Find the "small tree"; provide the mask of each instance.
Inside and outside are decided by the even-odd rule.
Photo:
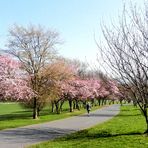
[[[60,113],[60,111],[65,100],[62,91],[63,93],[62,88],[66,83],[68,81],[74,78],[75,72],[75,71],[71,65],[64,60],[62,59],[57,59],[52,63],[46,66],[46,68],[41,71],[40,76],[41,82],[44,82],[44,84],[40,92],[40,95],[48,95],[48,100],[51,99],[54,104],[55,104],[57,113]],[[59,105],[60,104],[62,105]]]

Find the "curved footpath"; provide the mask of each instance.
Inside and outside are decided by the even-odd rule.
[[[52,139],[80,130],[88,128],[97,124],[101,123],[110,119],[119,113],[120,109],[120,105],[113,105],[105,107],[104,107],[95,111],[91,112],[89,116],[86,114],[81,115],[64,119],[55,121],[51,121],[51,122],[33,125],[17,128],[5,130],[0,131],[0,148],[24,148],[25,146],[33,144]]]

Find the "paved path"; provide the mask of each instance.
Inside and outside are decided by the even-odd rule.
[[[0,148],[23,148],[28,145],[32,144],[37,143],[51,139],[53,139],[64,135],[67,134],[93,126],[99,123],[101,123],[112,118],[114,116],[118,114],[120,109],[119,108],[120,105],[110,105],[112,106],[105,107],[96,111],[92,112],[91,112],[89,116],[86,114],[78,116],[55,121],[51,121],[51,122],[33,125],[17,128],[5,130],[0,131]]]

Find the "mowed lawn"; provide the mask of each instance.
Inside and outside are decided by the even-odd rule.
[[[70,135],[63,138],[56,139],[48,142],[44,142],[41,144],[35,145],[28,148],[148,148],[148,136],[144,135],[143,132],[145,131],[146,127],[145,121],[138,108],[136,108],[132,106],[124,106],[120,108],[122,109],[121,110],[120,114],[109,121],[102,124],[94,127],[90,129],[84,130],[81,131]]]
[[[56,120],[69,117],[71,116],[75,116],[86,112],[87,111],[83,108],[82,107],[80,111],[76,110],[74,112],[70,113],[69,110],[68,102],[64,102],[66,103],[63,106],[63,112],[60,114],[52,113],[51,110],[51,105],[47,105],[43,110],[44,111],[41,111],[39,119],[36,120],[32,119],[32,110],[30,109],[26,109],[22,107],[19,103],[0,103],[0,130],[8,128],[13,128],[28,125],[40,123],[46,122],[54,120]],[[93,110],[100,108],[97,106],[92,108],[94,109]]]

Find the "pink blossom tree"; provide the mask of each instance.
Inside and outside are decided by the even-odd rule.
[[[29,87],[25,77],[23,77],[23,73],[20,69],[20,65],[21,66],[19,62],[15,60],[8,56],[2,56],[1,54],[0,59],[0,101],[8,101],[6,100],[15,101],[23,101],[32,98],[35,94],[30,87]]]
[[[70,112],[72,112],[74,107],[75,106],[78,110],[79,108],[79,102],[83,102],[84,106],[86,102],[88,100],[90,100],[92,103],[97,99],[99,103],[99,101],[102,100],[102,102],[106,101],[108,99],[114,99],[114,96],[118,94],[118,89],[116,83],[113,81],[109,80],[104,83],[104,81],[103,80],[93,79],[82,79],[78,77],[73,77],[72,79],[56,81],[54,95],[56,97],[54,100],[56,107],[57,112],[59,112],[60,107],[64,101],[66,100],[69,102],[69,106]]]
[[[89,98],[93,98],[93,95],[91,89],[89,87],[89,81],[87,80],[83,80],[76,78],[78,79],[74,79],[67,82],[62,89],[63,89],[63,95],[69,102],[70,112],[74,111],[73,110],[73,105],[74,101],[76,104],[76,108],[79,109],[78,102],[80,101],[87,102],[85,101]]]

